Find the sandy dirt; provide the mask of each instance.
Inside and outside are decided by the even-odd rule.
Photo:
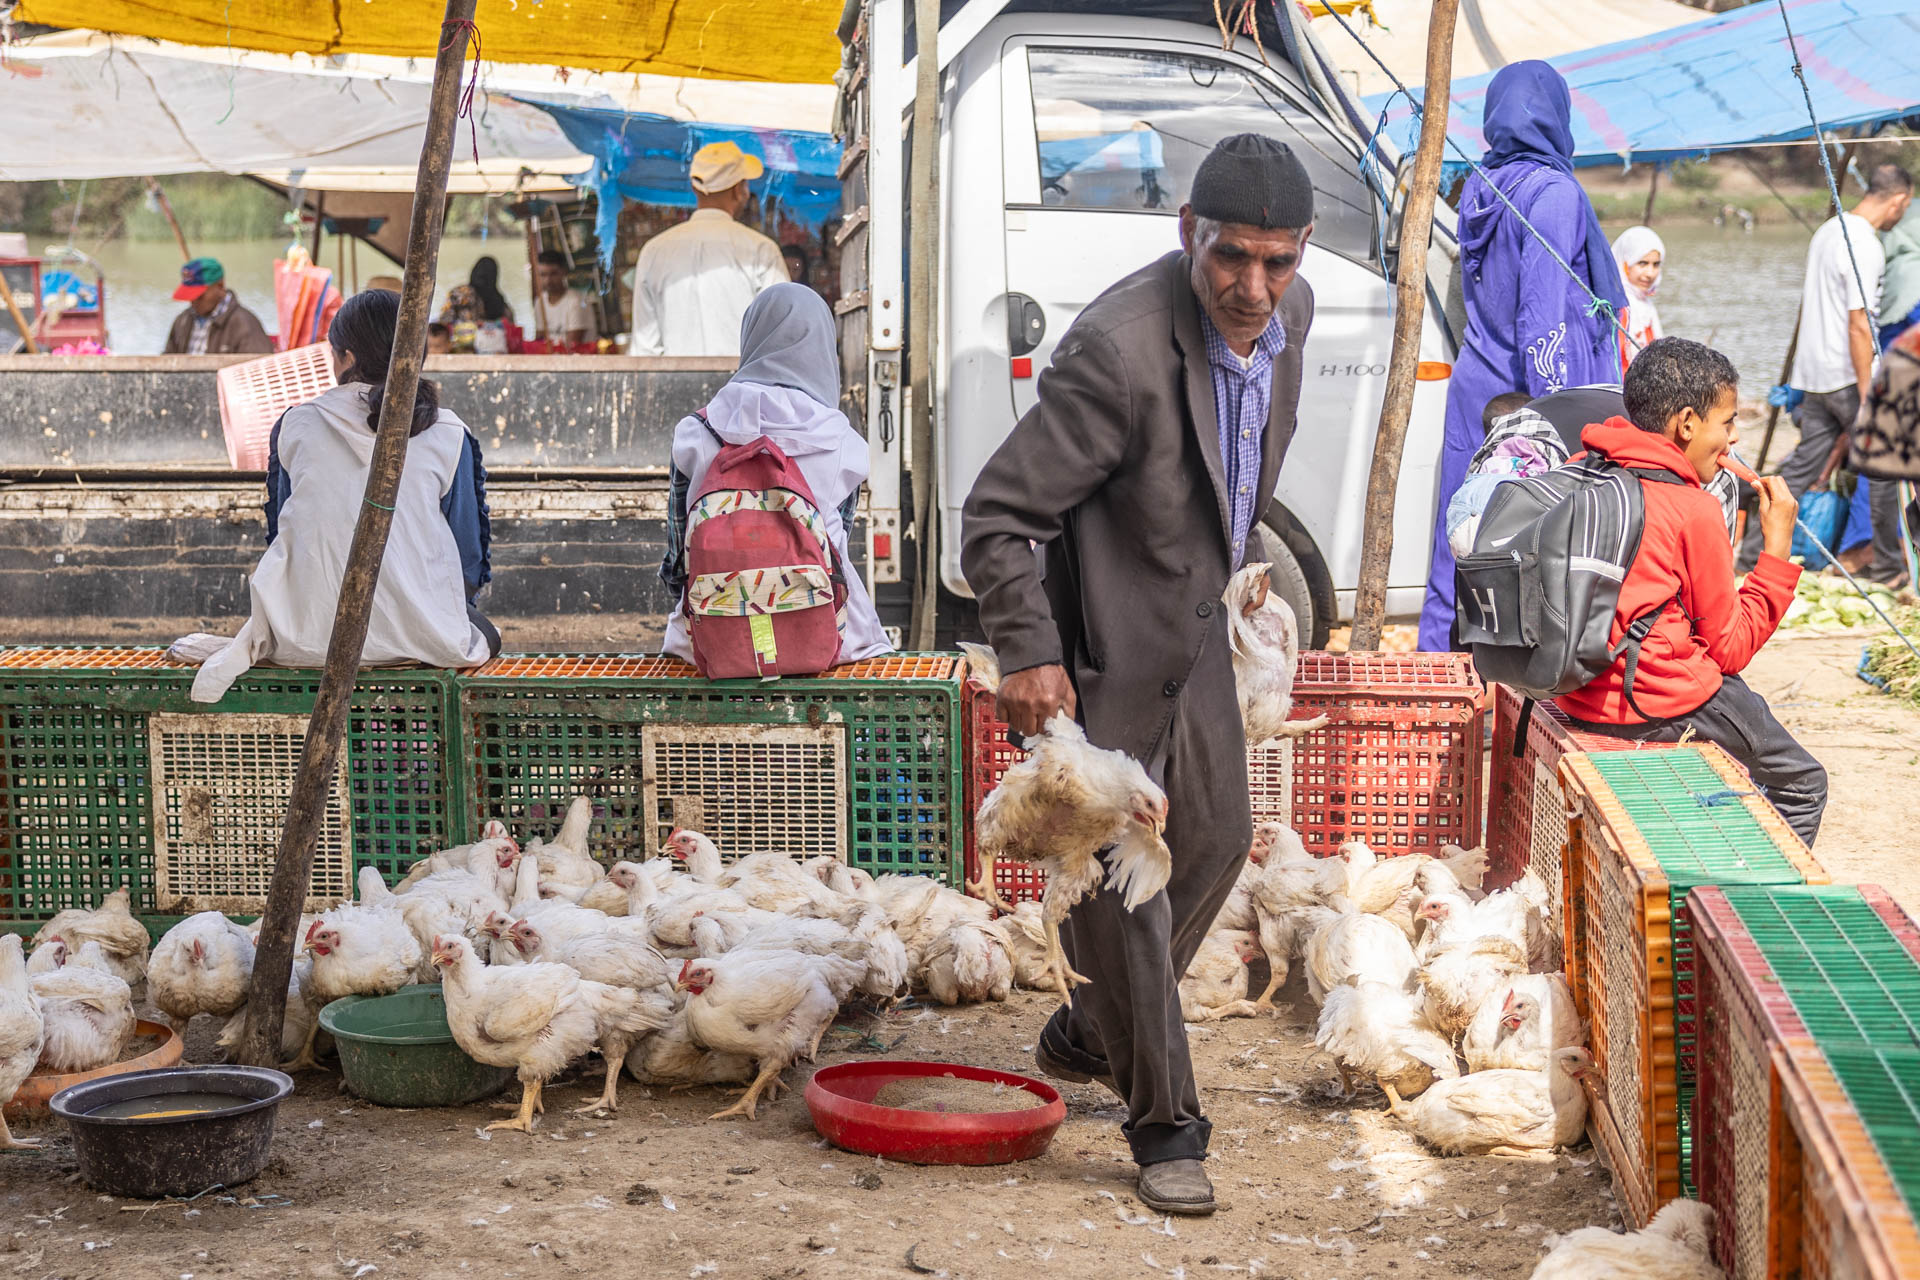
[[[340,1092],[337,1076],[308,1074],[281,1110],[273,1160],[261,1178],[233,1192],[155,1206],[100,1196],[79,1183],[65,1131],[44,1121],[30,1128],[50,1140],[45,1151],[0,1153],[0,1275],[42,1277],[505,1277],[583,1274],[797,1280],[801,1277],[1020,1276],[1528,1276],[1548,1233],[1618,1220],[1606,1172],[1589,1147],[1544,1163],[1430,1157],[1387,1116],[1377,1091],[1344,1102],[1331,1064],[1314,1057],[1304,1021],[1289,1017],[1228,1021],[1190,1032],[1214,1134],[1211,1170],[1225,1207],[1214,1219],[1164,1219],[1138,1204],[1115,1101],[1098,1086],[1064,1086],[1070,1114],[1045,1157],[1019,1165],[973,1168],[912,1167],[831,1149],[815,1135],[798,1090],[763,1111],[758,1122],[707,1120],[726,1100],[712,1089],[670,1095],[625,1081],[618,1118],[566,1114],[594,1097],[594,1079],[548,1091],[548,1112],[535,1135],[475,1132],[499,1114],[483,1105],[436,1111],[385,1111]],[[881,1053],[1030,1072],[1032,1039],[1053,1005],[1050,997],[1022,991],[1008,1004],[847,1017],[822,1047],[822,1065]],[[189,1038],[189,1058],[205,1053],[213,1022],[201,1018]]]

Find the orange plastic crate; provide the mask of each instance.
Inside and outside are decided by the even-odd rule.
[[[1914,1215],[1847,1093],[1834,1074],[1826,1053],[1808,1041],[1776,1046],[1775,1074],[1782,1084],[1787,1119],[1800,1152],[1799,1177],[1780,1198],[1787,1211],[1798,1210],[1798,1271],[1775,1274],[1797,1274],[1809,1280],[1884,1280],[1920,1276],[1920,1234]],[[1862,1048],[1849,1051],[1871,1053],[1876,1050]]]
[[[570,654],[504,654],[462,674],[477,678],[575,679],[700,679],[699,672],[692,664],[668,655],[630,654],[602,655]],[[859,680],[944,679],[953,676],[960,660],[949,654],[893,654],[834,667],[817,678]]]
[[[1680,906],[1688,890],[1702,883],[1826,883],[1829,878],[1726,752],[1709,743],[1664,751],[1568,755],[1560,774],[1571,812],[1565,911],[1565,964],[1577,1007],[1591,1028],[1591,1048],[1606,1085],[1593,1107],[1592,1125],[1608,1154],[1626,1217],[1637,1228],[1686,1188],[1684,1110],[1694,1083],[1695,961],[1689,916]],[[1611,783],[1602,771],[1621,775]]]
[[[142,670],[180,668],[186,665],[168,658],[165,648],[145,647],[35,647],[0,648],[0,668],[20,670]]]

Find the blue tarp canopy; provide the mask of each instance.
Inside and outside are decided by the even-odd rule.
[[[1763,142],[1809,138],[1812,132],[1777,0],[1765,0],[1737,10],[1640,38],[1548,59],[1570,83],[1576,165],[1673,160]],[[1795,39],[1821,125],[1830,130],[1868,127],[1920,113],[1920,7],[1911,0],[1786,0]],[[1458,164],[1461,152],[1477,161],[1486,150],[1480,129],[1489,74],[1454,84],[1450,102],[1448,163]],[[1419,127],[1405,98],[1394,91],[1366,99],[1371,114],[1385,112],[1386,134],[1406,155],[1414,150]]]
[[[610,259],[617,232],[620,197],[641,203],[673,207],[693,207],[696,198],[688,180],[693,153],[709,143],[729,140],[763,161],[767,174],[752,185],[766,202],[776,201],[788,216],[815,229],[840,211],[840,184],[836,173],[842,146],[825,133],[682,121],[658,114],[560,105],[533,99],[524,100],[550,114],[573,145],[596,159],[592,171],[576,180],[599,195],[598,231],[603,256]]]

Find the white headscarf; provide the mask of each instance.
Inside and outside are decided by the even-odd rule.
[[[1658,276],[1651,287],[1641,291],[1626,275],[1625,266],[1639,261],[1650,252],[1658,251],[1662,254],[1664,270],[1665,247],[1661,237],[1649,227],[1638,225],[1625,229],[1613,242],[1614,257],[1620,268],[1629,308],[1629,323],[1636,337],[1650,333],[1652,338],[1661,337],[1663,332],[1654,300],[1660,281]]]
[[[864,444],[839,408],[839,364],[832,311],[820,295],[803,284],[775,284],[756,296],[742,318],[739,369],[708,405],[705,412],[714,431],[730,444],[745,443],[764,435],[773,439],[790,456],[822,452],[858,440],[863,451]]]

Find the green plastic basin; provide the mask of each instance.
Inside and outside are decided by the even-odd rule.
[[[458,1106],[498,1093],[513,1077],[513,1069],[480,1064],[456,1045],[449,1027],[443,995],[439,985],[416,984],[384,997],[351,996],[331,1002],[320,1011],[321,1027],[334,1037],[346,1086],[351,1093],[375,1104],[399,1107]]]

